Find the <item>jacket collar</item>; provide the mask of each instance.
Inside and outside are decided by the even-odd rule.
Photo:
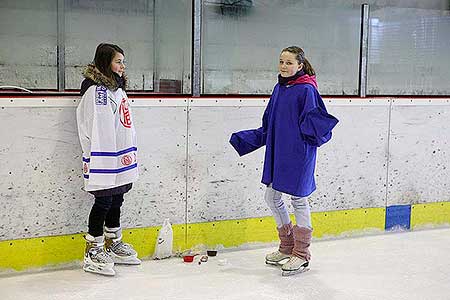
[[[295,79],[288,82],[287,85],[303,84],[306,83],[313,85],[317,90],[318,88],[318,87],[315,75],[311,75],[305,74]]]
[[[114,91],[118,89],[118,88],[122,88],[125,89],[127,84],[127,78],[125,74],[124,73],[122,77],[117,76],[113,79],[107,77],[98,70],[93,64],[89,64],[84,70],[83,72],[83,76],[87,79],[88,79],[92,80],[95,84],[99,85],[103,85],[107,88]]]

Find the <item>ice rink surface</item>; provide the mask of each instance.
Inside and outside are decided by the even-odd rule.
[[[441,300],[450,299],[450,228],[442,228],[410,232],[400,232],[333,240],[314,241],[311,247],[312,254],[311,271],[288,277],[281,277],[281,271],[277,267],[265,265],[263,256],[275,248],[261,248],[246,250],[220,251],[216,257],[210,257],[207,263],[198,264],[198,255],[193,263],[184,263],[180,257],[159,261],[145,261],[139,266],[116,266],[116,277],[107,277],[86,273],[80,269],[62,270],[0,277],[0,300],[89,299],[122,300],[141,299],[205,299],[286,300],[295,299],[328,300],[332,299],[353,300],[359,299],[370,300],[420,299]]]

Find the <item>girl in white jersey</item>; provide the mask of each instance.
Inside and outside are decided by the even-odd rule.
[[[115,275],[114,264],[141,264],[136,252],[130,244],[123,243],[120,221],[121,208],[124,194],[129,191],[138,177],[136,135],[127,96],[125,92],[126,82],[124,59],[124,51],[116,45],[103,43],[97,47],[93,64],[88,65],[83,73],[85,78],[81,86],[81,92],[82,98],[77,108],[77,117],[78,131],[83,153],[83,165],[84,189],[95,196],[95,201],[89,215],[88,230],[86,237],[86,245],[83,270],[106,275]]]

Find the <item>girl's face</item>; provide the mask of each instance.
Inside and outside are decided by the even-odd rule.
[[[298,71],[302,69],[303,65],[304,64],[299,64],[296,58],[295,54],[294,54],[290,52],[286,51],[281,53],[279,60],[279,72],[282,77],[289,77],[295,75]]]
[[[111,63],[111,71],[117,74],[118,74],[121,78],[125,70],[124,57],[121,53],[117,52],[116,52]]]

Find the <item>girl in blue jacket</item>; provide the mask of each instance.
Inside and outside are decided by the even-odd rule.
[[[310,258],[309,248],[312,236],[312,230],[310,208],[307,198],[316,188],[314,177],[317,148],[331,139],[331,131],[338,122],[336,118],[328,114],[321,97],[317,90],[315,71],[305,56],[304,52],[300,47],[292,46],[282,50],[279,59],[279,69],[278,82],[275,87],[263,116],[262,127],[256,129],[240,131],[232,135],[230,141],[240,156],[244,155],[266,145],[262,182],[267,186],[265,200],[274,215],[280,240],[280,245],[278,250],[266,256],[266,263],[282,265],[283,275],[291,275],[308,269]],[[297,225],[292,225],[285,205],[282,199],[282,192],[290,196]]]

